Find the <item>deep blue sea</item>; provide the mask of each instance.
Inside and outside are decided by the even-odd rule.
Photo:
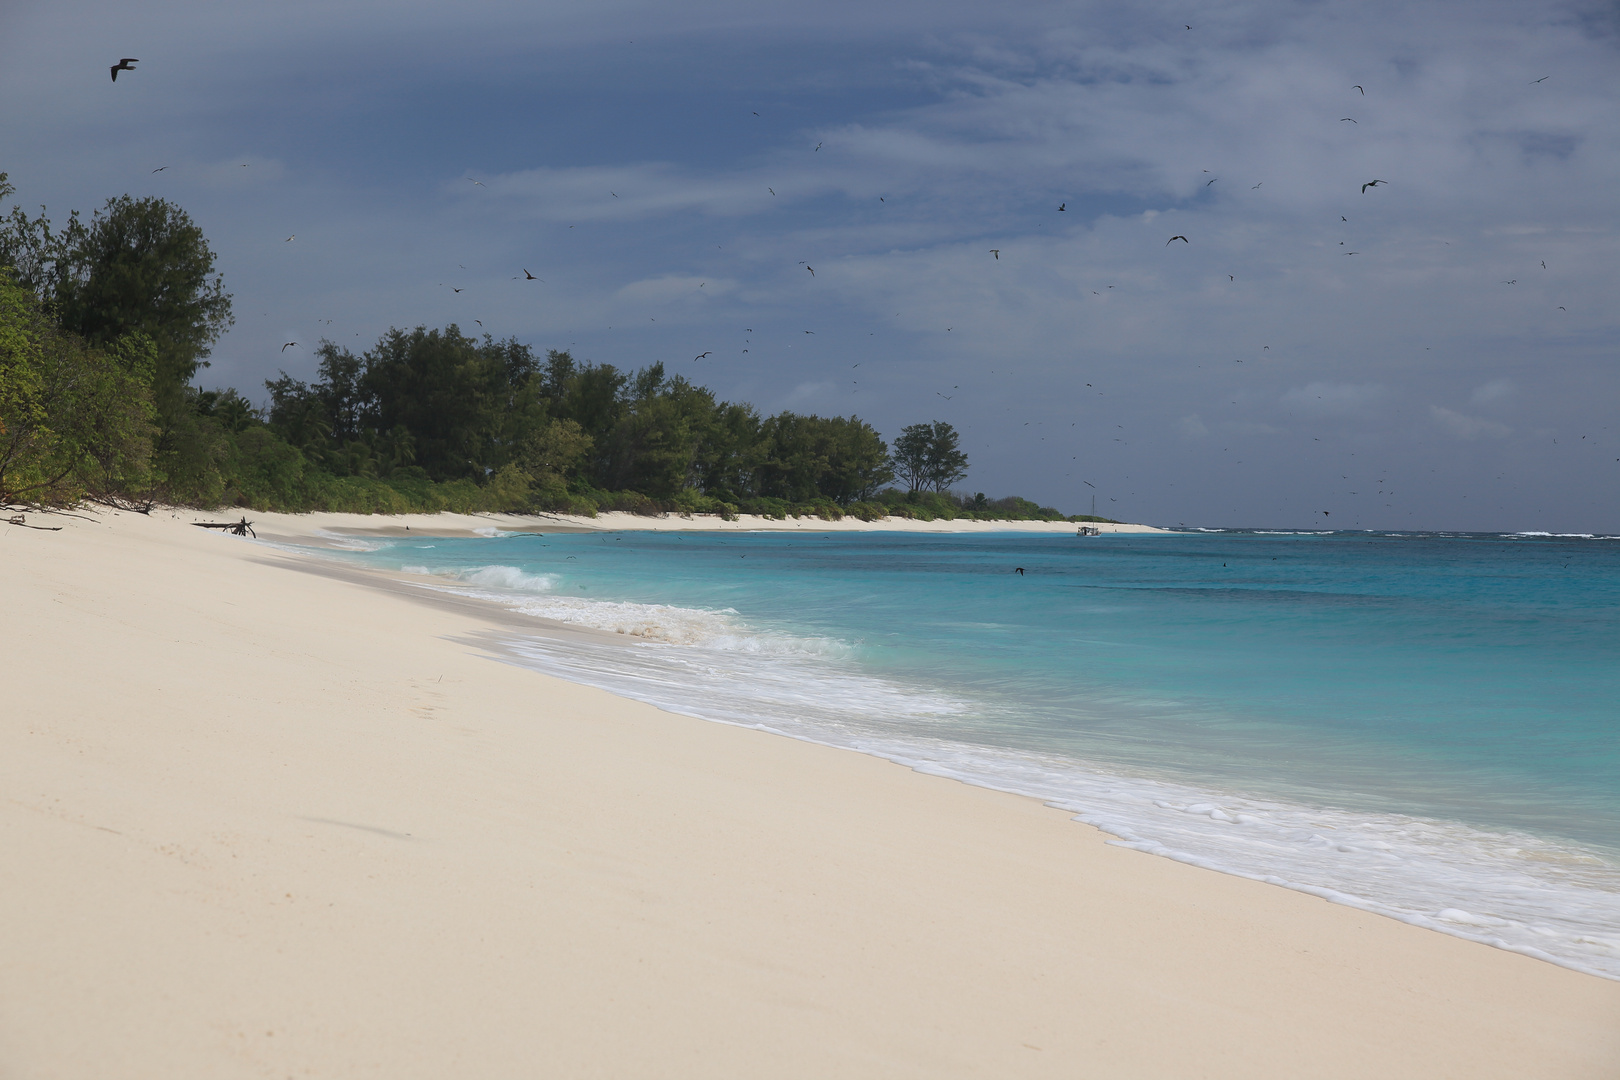
[[[343,557],[424,576],[422,582],[611,635],[513,634],[502,649],[517,662],[680,712],[878,753],[917,768],[1047,799],[1135,848],[1276,883],[1620,979],[1620,538],[1522,535],[1245,531],[1084,538],[1047,534],[815,533],[584,533],[368,542]]]

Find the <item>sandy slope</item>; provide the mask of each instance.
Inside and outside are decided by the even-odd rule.
[[[494,617],[321,573],[303,560],[162,516],[106,515],[52,533],[0,526],[4,690],[0,707],[0,1075],[7,1078],[648,1077],[1590,1078],[1620,1075],[1620,985],[1271,887],[1105,845],[1103,836],[1038,803],[913,773],[873,758],[676,716],[495,662],[475,644]]]

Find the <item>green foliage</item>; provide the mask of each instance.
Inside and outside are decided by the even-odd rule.
[[[85,496],[144,490],[151,481],[153,411],[148,386],[155,351],[151,340],[135,331],[99,349],[56,325],[33,294],[0,270],[0,501],[60,505],[72,503]]]
[[[360,356],[328,340],[319,343],[317,378],[308,384],[284,373],[265,384],[271,399],[262,411],[233,389],[203,391],[191,383],[233,318],[204,234],[182,209],[161,199],[120,196],[108,201],[86,224],[75,210],[62,228],[14,207],[0,226],[0,307],[0,496],[50,501],[113,493],[185,503],[289,510],[630,512],[880,519],[886,516],[1057,518],[1057,511],[1023,500],[956,497],[948,488],[966,475],[967,461],[953,427],[940,421],[905,428],[891,453],[879,433],[859,418],[782,414],[763,418],[747,403],[728,403],[657,364],[630,373],[551,350],[541,361],[525,343],[467,336],[459,328],[391,330]],[[14,190],[0,172],[0,201]],[[897,474],[909,490],[883,489]]]
[[[893,465],[895,471],[913,493],[926,489],[942,494],[967,474],[968,457],[958,449],[959,436],[951,425],[940,420],[929,424],[916,424],[904,428],[894,444]]]
[[[159,198],[110,198],[87,225],[74,210],[62,230],[54,229],[43,208],[36,218],[16,206],[0,222],[0,266],[12,266],[18,283],[47,306],[62,329],[102,349],[138,335],[150,343],[150,366],[146,373],[148,397],[155,409],[157,427],[153,475],[164,495],[182,501],[210,502],[221,488],[220,459],[223,449],[216,426],[199,422],[191,382],[218,337],[232,324],[231,301],[214,269],[215,258],[200,229],[180,207]],[[13,191],[0,173],[0,199]]]

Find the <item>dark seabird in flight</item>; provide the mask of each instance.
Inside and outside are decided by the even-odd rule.
[[[1341,122],[1349,122],[1359,124],[1354,118],[1341,118]]]
[[[709,351],[705,351],[705,352],[694,357],[694,361],[702,359],[707,357],[712,353]]]
[[[1386,184],[1389,182],[1382,180],[1375,180],[1363,184],[1361,189],[1363,194],[1364,194],[1368,187],[1375,187],[1381,184]]]
[[[995,257],[998,262],[999,260],[999,249],[989,249],[989,253],[992,253]]]
[[[1190,243],[1186,237],[1182,235],[1176,235],[1167,240],[1166,245],[1167,246],[1176,240],[1180,240],[1186,243]]]
[[[151,170],[154,174],[158,172],[164,171],[169,167],[165,166],[166,167],[161,167],[157,169]]]
[[[296,341],[292,341],[283,344],[280,351],[284,352],[287,347],[294,347],[299,345]]]
[[[136,70],[132,65],[139,62],[138,58],[121,58],[119,62],[110,68],[112,81],[116,82],[119,71],[132,71]]]
[[[1354,85],[1352,88],[1356,89],[1361,92],[1362,96],[1365,96],[1364,88],[1360,85]]]
[[[1066,201],[1057,208],[1059,212],[1066,212]]]
[[[537,280],[525,267],[524,272],[526,280]]]
[[[1020,576],[1024,576],[1026,572],[1024,567],[1015,567],[1015,573]]]

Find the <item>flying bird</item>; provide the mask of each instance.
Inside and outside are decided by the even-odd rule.
[[[466,178],[477,186],[485,186],[480,182],[473,178]]]
[[[291,235],[283,242],[291,242],[295,239],[295,235]]]
[[[299,345],[296,341],[292,341],[283,344],[280,351],[284,352],[287,347],[295,347]]]
[[[110,68],[112,81],[116,82],[119,71],[132,71],[136,70],[132,65],[139,62],[138,58],[121,58],[119,62]]]
[[[822,148],[822,143],[818,142],[817,146],[813,152],[817,152]]]
[[[151,170],[154,174],[158,172],[164,171],[169,167],[165,166],[166,167],[161,167],[157,169]]]
[[[1375,180],[1363,184],[1361,189],[1363,194],[1364,194],[1368,187],[1375,187],[1381,184],[1386,184],[1389,182],[1382,180]]]
[[[995,257],[998,262],[999,260],[999,249],[989,249],[989,253],[992,253]]]
[[[1341,118],[1341,122],[1349,122],[1359,124],[1354,118]]]
[[[1563,306],[1559,306],[1557,310],[1566,311],[1567,313],[1567,309]]]
[[[1516,279],[1512,279],[1514,280],[1504,281],[1503,284],[1516,285]]]
[[[813,268],[806,264],[806,269],[814,276],[815,276]]]
[[[1361,92],[1362,96],[1365,96],[1364,88],[1360,85],[1354,85],[1352,88],[1356,89]]]
[[[1186,237],[1182,235],[1176,235],[1167,240],[1166,245],[1167,246],[1176,240],[1180,240],[1186,243],[1190,243]]]
[[[1546,269],[1546,265],[1544,260],[1541,261],[1541,266],[1544,270]]]
[[[525,267],[524,272],[526,280],[537,280]]]
[[[708,357],[712,353],[709,351],[705,351],[705,352],[694,357],[694,361],[702,359]]]
[[[814,332],[806,330],[803,332],[806,334],[812,335],[815,333]]]
[[[1551,76],[1547,76],[1537,80],[1533,80],[1532,84],[1538,84],[1547,80]]]
[[[1262,186],[1263,182],[1255,184],[1251,187],[1251,191],[1259,188],[1258,187]]]
[[[1211,185],[1218,180],[1218,178],[1214,178],[1206,183],[1206,187]]]
[[[775,193],[773,188],[768,187],[768,191],[773,195],[774,198],[775,194]]]
[[[1015,573],[1020,576],[1024,576],[1026,572],[1024,567],[1015,567]]]
[[[453,287],[453,292],[456,293],[463,291],[463,289],[461,288],[457,288]]]
[[[1066,201],[1057,208],[1060,213],[1066,211]]]

